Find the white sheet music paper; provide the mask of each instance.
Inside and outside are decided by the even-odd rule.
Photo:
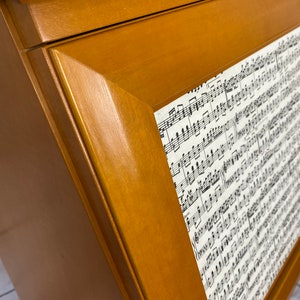
[[[155,116],[192,246],[208,299],[263,299],[299,236],[300,228],[300,52],[300,28],[298,28],[176,100],[156,112]]]

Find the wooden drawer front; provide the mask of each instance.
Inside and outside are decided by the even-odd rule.
[[[183,0],[151,1],[143,1],[133,0],[127,1],[117,0],[111,1],[107,0],[103,1],[91,0],[86,1],[76,0],[72,1],[64,0],[42,1],[28,1],[8,0],[7,4],[21,35],[25,47],[30,47],[44,42],[48,42],[64,38],[107,26],[164,11],[199,1]]]
[[[205,296],[186,231],[154,118],[154,111],[266,45],[299,25],[300,21],[299,11],[300,1],[293,0],[267,1],[228,0],[226,1],[210,1],[174,12],[104,32],[97,33],[48,48],[84,142],[87,148],[105,196],[102,200],[106,203],[123,247],[124,256],[128,257],[128,262],[141,294],[150,299],[199,299]]]

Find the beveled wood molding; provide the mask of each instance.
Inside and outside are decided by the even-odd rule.
[[[104,191],[106,203],[112,217],[123,249],[128,261],[127,268],[131,269],[132,275],[140,289],[140,299],[163,299],[167,297],[174,299],[198,299],[204,295],[199,273],[195,264],[193,255],[170,176],[151,107],[141,101],[90,68],[59,51],[54,50],[52,54],[59,67],[62,81],[68,93],[72,110],[77,121],[95,167],[99,180]],[[195,293],[187,298],[186,291],[191,289],[197,286]],[[184,256],[184,265],[181,261]],[[77,75],[73,76],[75,71]]]
[[[298,26],[300,22],[297,11],[300,6],[300,0],[285,1],[281,0],[274,5],[274,1],[268,0],[263,3],[256,1],[249,2],[245,1],[228,0],[226,1],[209,1],[196,6],[146,20],[100,33],[96,32],[81,39],[74,40],[74,47],[69,43],[59,43],[60,50],[76,60],[81,61],[110,81],[115,83],[139,99],[149,104],[155,110],[166,104],[204,82]],[[218,18],[219,14],[222,14],[222,18]]]
[[[91,31],[116,24],[125,22],[146,16],[148,16],[184,6],[210,0],[171,0],[155,2],[143,2],[135,0],[125,1],[120,0],[110,1],[105,1],[89,0],[87,1],[75,0],[71,2],[67,0],[54,0],[50,1],[36,0],[7,0],[6,3],[22,38],[25,48],[32,47],[42,43],[46,43]]]
[[[49,111],[44,104],[33,72],[25,61],[26,54],[20,51],[18,40],[4,9],[4,4],[1,0],[0,5],[1,68],[0,77],[1,126],[1,170],[0,174],[1,190],[0,230],[1,234],[0,245],[0,256],[6,266],[20,299],[71,299],[94,298],[100,295],[105,299],[123,299],[113,274],[111,265],[107,261],[104,252],[94,231],[89,217],[82,206],[82,194],[70,175],[67,157],[60,152],[58,139],[49,117]]]
[[[78,139],[86,146],[86,153],[95,173],[99,197],[83,199],[94,212],[95,218],[92,223],[96,232],[102,230],[106,239],[113,239],[103,227],[103,220],[110,222],[115,240],[108,244],[124,286],[128,287],[130,299],[206,299],[194,258],[166,161],[153,115],[154,111],[284,34],[299,25],[300,0],[258,1],[219,0],[205,3],[103,32],[95,32],[67,41],[62,41],[31,52],[43,52],[54,69],[53,76],[58,76],[62,90],[68,102],[68,114],[79,129]],[[60,116],[57,127],[65,125],[65,120]],[[279,283],[284,295],[290,292]],[[193,295],[185,295],[186,290],[193,290]],[[39,35],[34,43],[43,41]],[[287,279],[287,273],[283,272],[280,276]],[[292,266],[297,259],[291,256]],[[79,174],[75,184],[82,179]],[[295,280],[296,273],[294,268],[292,275]],[[101,211],[97,202],[101,202]],[[114,243],[119,243],[113,250]],[[37,61],[44,59],[40,56]]]
[[[299,25],[300,20],[297,12],[300,6],[300,0],[277,1],[275,6],[273,1],[229,1],[212,1],[196,6],[100,33],[95,33],[80,39],[58,44],[47,48],[52,58],[70,105],[73,114],[96,170],[99,182],[104,192],[104,201],[113,222],[127,261],[126,265],[139,288],[141,298],[161,299],[165,296],[174,299],[188,299],[183,290],[193,290],[195,294],[187,296],[191,299],[205,298],[202,284],[194,260],[163,151],[153,114],[155,110],[261,48]],[[283,288],[285,295],[289,293],[288,289]],[[178,283],[178,273],[182,279]],[[295,255],[289,259],[295,261]],[[288,276],[285,272],[279,276]],[[184,256],[184,263],[179,261]]]

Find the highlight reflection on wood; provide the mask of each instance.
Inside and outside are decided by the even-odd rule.
[[[64,1],[29,1],[20,5],[17,0],[9,0],[0,6],[4,15],[6,34],[10,29],[17,45],[2,48],[13,63],[13,73],[19,74],[15,82],[26,87],[21,97],[7,77],[10,73],[1,75],[1,81],[10,88],[4,99],[13,99],[3,117],[5,128],[16,128],[14,134],[6,135],[5,153],[11,153],[14,168],[6,168],[1,177],[6,181],[5,195],[4,207],[13,217],[9,219],[1,217],[1,228],[8,232],[0,252],[13,279],[16,278],[16,288],[21,299],[82,299],[83,291],[88,291],[90,300],[105,297],[109,299],[205,299],[205,293],[181,212],[154,116],[157,110],[298,26],[300,0],[259,1],[233,0],[207,1],[172,10],[176,6],[189,3],[185,1],[173,1],[163,4],[143,5],[139,3],[125,15],[109,9],[102,24],[93,13],[102,7],[99,1],[75,2],[72,15],[55,22],[48,23],[49,18],[66,14],[59,7],[65,7]],[[290,290],[289,285],[296,281],[299,260],[299,242],[295,247],[270,293],[285,297]],[[81,18],[78,8],[82,6],[90,13],[91,18]],[[139,20],[115,24],[116,19],[125,21],[138,14]],[[26,279],[21,274],[31,266],[34,271]],[[37,281],[39,289],[33,295],[30,288]],[[17,251],[19,242],[24,244],[24,252]],[[20,264],[19,271],[12,263],[16,259]],[[151,17],[144,16],[155,11],[160,13]],[[169,13],[161,13],[163,8],[170,9]],[[75,21],[68,24],[64,22],[70,18]],[[15,112],[19,121],[13,122]],[[23,176],[26,184],[19,183]],[[36,190],[35,180],[40,184]]]

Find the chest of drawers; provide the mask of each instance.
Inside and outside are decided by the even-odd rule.
[[[155,121],[153,112],[298,26],[300,22],[300,1],[203,1],[192,2],[176,0],[152,3],[136,1],[71,1],[11,1],[1,2],[1,124],[1,171],[0,254],[11,276],[21,299],[201,299],[206,297],[182,216]],[[298,241],[267,297],[285,297],[290,291],[299,273],[299,245]]]

